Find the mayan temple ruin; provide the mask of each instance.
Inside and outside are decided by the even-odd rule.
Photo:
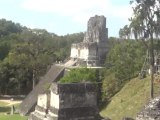
[[[83,42],[76,44],[72,44],[71,51],[71,55],[69,56],[73,59],[78,61],[78,64],[82,65],[93,66],[97,66],[103,64],[106,56],[107,50],[108,31],[108,28],[106,28],[106,18],[103,16],[97,16],[97,15],[95,16],[90,18],[88,22],[87,32],[85,34]]]
[[[106,27],[106,18],[103,16],[95,16],[90,18],[88,22],[88,26],[87,31],[85,34],[83,42],[76,44],[72,44],[71,51],[70,59],[66,63],[62,64],[56,64],[52,65],[48,72],[46,74],[39,82],[36,86],[21,103],[19,111],[21,115],[29,115],[29,120],[100,120],[96,117],[99,116],[97,97],[98,92],[97,89],[97,85],[93,83],[76,83],[60,84],[56,82],[64,76],[67,69],[72,69],[69,67],[76,66],[78,67],[82,65],[93,67],[103,65],[107,52],[108,29]],[[45,88],[49,83],[51,86],[49,91]]]

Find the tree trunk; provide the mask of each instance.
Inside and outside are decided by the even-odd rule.
[[[153,84],[154,78],[154,52],[153,39],[153,35],[151,35],[150,44],[150,67],[151,73],[151,77],[150,86],[151,84],[150,89],[150,98],[153,99],[154,97],[154,88]]]
[[[33,84],[32,89],[34,89],[36,83],[35,82],[35,70],[33,70],[32,77],[32,82],[33,80],[32,86]]]
[[[18,86],[18,93],[20,96],[21,92],[21,83],[19,81]]]

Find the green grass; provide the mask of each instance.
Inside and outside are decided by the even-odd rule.
[[[138,79],[135,78],[126,84],[121,90],[121,91],[116,94],[111,100],[111,101],[106,108],[105,108],[99,113],[104,117],[108,117],[112,119],[113,120],[119,120],[123,118],[124,117],[130,117],[135,118],[138,112],[142,109],[144,105],[148,102],[150,93],[150,82],[149,78],[146,78],[142,80]],[[156,83],[155,90],[156,95],[160,89],[158,87],[158,83]]]
[[[19,114],[9,115],[0,114],[0,120],[27,120],[27,117],[21,116]]]
[[[9,104],[5,102],[0,102],[0,120],[27,120],[27,117],[21,116],[17,113],[16,113],[13,115],[11,115],[9,114],[11,110],[11,106],[6,106]],[[14,105],[16,109],[17,109],[19,105],[17,104]]]
[[[8,103],[4,102],[0,102],[0,106],[2,106],[0,107],[8,105]]]

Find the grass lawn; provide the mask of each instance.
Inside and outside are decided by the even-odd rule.
[[[1,107],[4,106],[9,105],[7,104],[9,103],[0,101],[0,105]]]
[[[130,117],[135,118],[137,114],[149,100],[150,92],[150,80],[151,79],[147,78],[141,80],[137,78],[136,80],[136,78],[132,80],[125,85],[120,92],[119,92],[113,97],[111,101],[106,108],[103,109],[100,114],[104,117],[108,117],[112,119],[113,120],[120,120],[124,117]],[[160,88],[157,87],[160,86],[159,82],[158,84],[157,82],[155,85],[155,93],[157,94],[160,89]]]
[[[0,120],[27,120],[27,117],[21,116],[18,114],[10,115],[0,114]]]
[[[11,115],[9,114],[11,110],[11,107],[8,102],[0,101],[0,120],[27,120],[27,117],[21,116],[17,113],[16,113],[13,115]],[[19,105],[18,104],[14,104],[15,108],[17,109]]]

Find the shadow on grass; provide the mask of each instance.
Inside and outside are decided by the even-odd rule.
[[[100,111],[107,107],[111,101],[112,100],[106,100],[102,102],[101,102],[99,106],[99,109]]]
[[[12,107],[0,107],[0,112],[8,112],[6,113],[10,112],[11,108]]]

